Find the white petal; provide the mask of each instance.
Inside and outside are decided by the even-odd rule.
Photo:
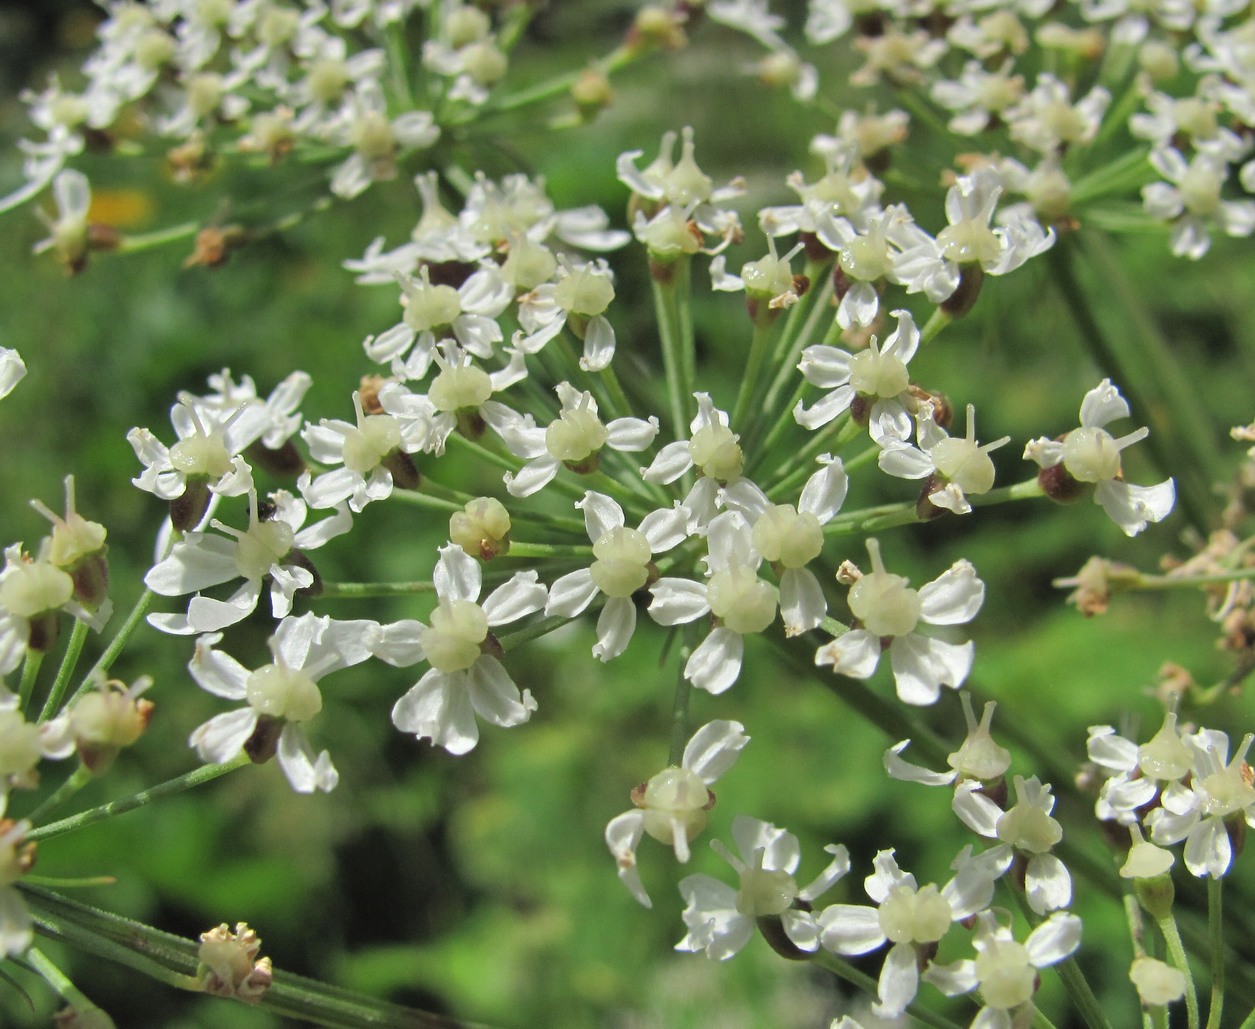
[[[909,744],[910,740],[903,740],[886,750],[883,756],[883,763],[886,773],[892,778],[902,781],[915,782],[931,786],[949,785],[955,781],[958,772],[941,773],[907,762],[900,757],[901,753]]]
[[[608,445],[616,450],[626,452],[637,452],[647,449],[653,442],[659,432],[659,423],[656,417],[652,416],[647,420],[627,417],[613,420],[606,424]]]
[[[1113,480],[1106,480],[1097,485],[1094,497],[1107,514],[1127,535],[1134,536],[1143,530],[1149,522],[1159,522],[1171,512],[1175,502],[1175,489],[1173,480],[1169,479],[1155,486],[1146,487]]]
[[[918,990],[919,970],[914,948],[909,943],[897,943],[890,950],[882,967],[878,985],[879,1002],[873,1005],[873,1013],[880,1018],[898,1018],[915,999]]]
[[[474,602],[478,599],[482,584],[480,564],[459,546],[450,543],[440,548],[440,557],[433,573],[433,585],[442,602],[462,600]]]
[[[581,368],[586,371],[595,372],[600,371],[608,367],[614,356],[616,343],[614,330],[603,314],[590,319],[585,331],[584,350],[579,362]]]
[[[193,532],[174,545],[169,556],[149,570],[144,579],[145,585],[161,596],[178,596],[196,592],[238,577],[240,573],[235,561],[238,545],[235,540],[212,534]]]
[[[952,644],[914,633],[895,638],[889,652],[898,696],[905,703],[922,706],[934,703],[938,698],[941,686],[960,687],[970,671],[974,657],[974,644],[970,641],[964,644]]]
[[[750,738],[744,734],[744,726],[737,721],[717,720],[703,725],[692,737],[685,748],[681,766],[696,774],[709,786],[734,764],[741,751]]]
[[[1053,854],[1039,854],[1031,858],[1026,869],[1025,892],[1030,907],[1039,915],[1066,907],[1071,903],[1072,889],[1070,874],[1061,860]]]
[[[638,901],[647,908],[652,907],[652,902],[642,884],[636,862],[636,850],[643,834],[644,812],[640,810],[633,810],[615,817],[608,824],[605,831],[605,841],[615,859],[619,877]]]
[[[329,792],[338,782],[338,775],[325,749],[315,758],[302,727],[293,723],[287,723],[280,734],[277,751],[277,759],[289,783],[296,792],[308,794],[318,790]]]
[[[33,938],[33,928],[30,914],[20,893],[10,886],[0,887],[0,958],[18,957],[31,945]]]
[[[864,680],[873,673],[879,660],[881,649],[880,638],[864,629],[854,629],[822,646],[815,652],[815,665],[830,665],[835,673]]]
[[[502,727],[510,727],[527,722],[537,705],[529,690],[521,692],[499,661],[489,655],[481,655],[467,672],[470,696],[475,712],[493,724]]]
[[[809,478],[803,489],[798,505],[799,512],[811,513],[822,523],[826,523],[838,512],[844,501],[848,487],[848,479],[840,458],[824,454],[817,459],[824,466]]]
[[[677,503],[669,509],[658,509],[645,516],[639,526],[639,530],[646,538],[654,554],[662,553],[681,543],[687,536],[688,512]]]
[[[637,620],[636,607],[631,598],[616,597],[608,599],[599,616],[597,626],[597,641],[592,650],[593,655],[602,661],[608,661],[622,653],[630,641],[635,629]]]
[[[1025,946],[1028,951],[1030,960],[1035,967],[1042,968],[1047,967],[1071,955],[1079,946],[1082,930],[1082,919],[1070,914],[1056,913],[1035,929],[1025,941]]]
[[[737,680],[742,663],[744,644],[741,635],[724,627],[718,627],[713,630],[691,654],[685,666],[684,675],[697,687],[716,695],[725,691]]]
[[[538,581],[537,573],[533,570],[517,573],[507,582],[492,592],[484,601],[482,607],[490,626],[496,626],[517,620],[542,609],[545,605],[548,593],[546,587]]]
[[[548,598],[544,610],[546,616],[556,615],[572,618],[583,612],[599,592],[588,567],[574,571],[557,579],[550,588]]]
[[[198,595],[190,600],[187,619],[189,626],[197,632],[212,632],[240,622],[256,609],[262,584],[260,580],[248,580],[225,602]]]
[[[478,741],[478,729],[464,673],[444,673],[431,669],[393,706],[392,723],[402,731],[414,733],[419,739],[428,738],[451,753],[461,755],[473,749]]]
[[[576,502],[575,506],[583,511],[586,530],[590,540],[595,543],[608,532],[625,524],[624,514],[620,505],[608,496],[589,490],[580,501]]]
[[[663,625],[674,625],[691,621],[709,612],[705,585],[685,579],[665,577],[658,580],[651,588],[652,600],[648,610],[654,620]]]
[[[221,640],[221,634],[213,633],[201,637],[196,644],[193,657],[188,666],[189,672],[198,685],[212,694],[230,700],[243,700],[246,694],[246,682],[250,672],[230,655],[213,649],[213,644]]]
[[[975,781],[967,781],[958,786],[952,799],[952,808],[961,821],[979,835],[992,839],[997,839],[997,822],[1004,812],[993,800],[980,791],[982,783]]]
[[[662,448],[648,467],[642,470],[642,475],[645,480],[653,483],[666,484],[676,480],[693,466],[693,462],[687,441],[678,441],[666,445]]]
[[[780,609],[787,636],[793,636],[817,627],[826,615],[826,604],[821,587],[814,574],[805,568],[791,568],[784,571],[780,580]]]
[[[511,496],[522,498],[530,496],[552,481],[557,473],[559,462],[552,457],[544,456],[533,460],[524,465],[518,472],[512,475],[507,472],[503,478],[507,489]]]
[[[256,728],[258,715],[250,706],[215,716],[194,730],[189,739],[189,745],[195,748],[203,761],[214,764],[222,764],[236,757]]]
[[[881,946],[887,940],[880,926],[878,909],[864,905],[837,904],[827,907],[817,917],[822,929],[821,942],[824,949],[846,956],[866,954]]]
[[[985,584],[978,578],[972,565],[962,558],[940,576],[920,589],[921,617],[925,622],[935,625],[952,625],[966,623],[974,617],[982,605],[985,594]]]
[[[1109,379],[1104,379],[1100,384],[1087,392],[1084,397],[1080,409],[1080,425],[1084,427],[1103,427],[1112,421],[1130,416],[1130,409],[1126,401]]]
[[[1232,845],[1222,820],[1214,815],[1202,819],[1188,834],[1183,854],[1187,869],[1195,876],[1209,876],[1216,879],[1220,878],[1227,872],[1232,860]]]

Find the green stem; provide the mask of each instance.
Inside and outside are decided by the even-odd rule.
[[[1209,927],[1210,931],[1210,962],[1212,978],[1211,998],[1208,1012],[1207,1029],[1220,1029],[1225,990],[1225,952],[1223,934],[1223,878],[1209,877],[1207,883]]]
[[[199,990],[197,942],[166,933],[144,924],[66,898],[47,890],[23,883],[18,886],[30,911],[38,933],[91,954],[136,970],[157,980],[181,989]],[[385,1029],[473,1029],[473,1024],[384,1002],[278,970],[259,1006],[282,1016],[340,1029],[361,1029],[364,1025]],[[231,1021],[224,1011],[224,1022]]]
[[[23,664],[18,693],[18,710],[23,712],[27,709],[39,671],[45,656],[43,651],[27,649]]]
[[[411,581],[409,582],[324,582],[321,591],[318,595],[320,599],[359,599],[379,597],[420,595],[434,592],[434,584],[429,581]]]
[[[118,245],[112,252],[122,254],[135,253],[195,237],[202,227],[200,222],[189,222],[141,234],[123,236]]]
[[[26,839],[34,841],[48,839],[76,830],[99,821],[143,807],[156,800],[180,793],[218,778],[249,763],[248,755],[242,753],[230,761],[216,765],[206,765],[180,776],[135,794],[33,829],[26,834]]]
[[[1156,921],[1164,938],[1172,964],[1184,974],[1186,982],[1185,1000],[1186,1004],[1188,1029],[1200,1029],[1200,1016],[1197,992],[1189,961],[1175,918],[1170,913]]]
[[[651,276],[651,286],[664,366],[673,434],[676,440],[688,439],[692,399],[692,381],[686,378],[686,368],[691,364],[685,350],[691,349],[692,341],[685,338],[677,299],[680,281],[688,281],[687,269],[689,258],[683,257],[670,264],[671,277],[664,283]]]
[[[684,751],[690,735],[690,723],[689,712],[692,684],[684,674],[684,669],[691,654],[692,648],[687,640],[685,645],[681,647],[679,657],[680,662],[678,671],[672,711],[670,739],[669,764],[677,767],[681,765]]]
[[[1054,1023],[1035,1005],[1032,1006],[1033,1018],[1033,1025],[1039,1029],[1055,1029]]]
[[[86,995],[82,993],[64,973],[37,947],[31,945],[21,959],[32,969],[68,1004],[80,1015],[99,1009]]]
[[[550,544],[521,542],[511,539],[508,554],[502,555],[503,559],[516,558],[565,558],[575,560],[587,561],[593,554],[592,544],[579,545],[563,544],[554,545]]]
[[[47,813],[54,810],[77,793],[93,779],[92,772],[82,763],[59,785],[55,791],[26,816],[32,824],[37,825],[44,819]]]
[[[70,679],[73,674],[88,636],[89,628],[85,623],[76,619],[74,623],[68,643],[55,679],[50,689],[38,719],[40,723],[47,721],[56,714],[59,709]]]
[[[110,669],[129,641],[130,637],[143,620],[155,597],[153,592],[146,588],[141,594],[124,622],[99,658],[80,683],[74,694],[72,699],[76,699],[94,687],[98,676]]]
[[[821,949],[810,956],[810,963],[823,968],[873,997],[878,996],[878,985],[877,981],[857,968],[850,962],[834,954]],[[908,1006],[907,1011],[914,1019],[934,1029],[960,1029],[957,1024],[933,1012],[917,1002]]]
[[[735,426],[745,426],[751,403],[760,385],[761,368],[773,335],[774,319],[768,316],[758,316],[754,322],[750,348],[731,418],[731,424]],[[765,298],[758,303],[765,308]]]
[[[584,67],[563,73],[536,85],[505,96],[498,100],[491,100],[480,108],[450,123],[461,124],[481,120],[489,116],[515,111],[542,103],[566,94],[584,73]],[[641,55],[638,49],[621,46],[593,63],[593,67],[604,74],[610,75],[631,63]]]

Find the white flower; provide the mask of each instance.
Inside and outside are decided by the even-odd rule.
[[[0,347],[0,398],[7,397],[26,374],[27,369],[20,355],[16,349]]]
[[[876,906],[838,904],[829,906],[817,915],[823,949],[842,955],[863,955],[892,942],[881,971],[878,988],[879,1000],[872,1010],[880,1018],[900,1017],[916,996],[921,968],[927,968],[939,942],[954,923],[970,918],[990,905],[997,878],[1009,867],[1012,856],[991,851],[973,857],[967,846],[951,866],[957,874],[941,888],[931,884],[919,888],[914,876],[899,869],[892,849],[880,851],[874,860],[875,872],[865,880],[865,890]]]
[[[645,481],[664,484],[673,482],[695,466],[701,474],[681,504],[690,515],[689,532],[703,535],[716,511],[717,500],[731,491],[743,490],[762,495],[757,487],[743,476],[744,458],[738,435],[731,431],[727,413],[714,407],[708,393],[695,393],[699,411],[690,424],[691,437],[664,445],[647,468],[641,468]]]
[[[976,781],[986,785],[1000,781],[1011,764],[1011,754],[993,740],[990,729],[996,704],[991,701],[985,704],[981,720],[977,724],[969,694],[961,691],[960,696],[967,727],[967,735],[958,750],[948,755],[947,762],[952,770],[947,773],[938,773],[906,761],[900,756],[909,744],[909,739],[901,741],[884,752],[883,761],[886,772],[891,778],[934,786]]]
[[[792,172],[785,182],[799,197],[801,204],[765,207],[759,211],[759,223],[765,234],[772,237],[799,232],[814,234],[833,251],[839,249],[842,240],[837,238],[836,223],[845,222],[858,231],[865,229],[869,218],[877,212],[884,185],[861,165],[850,148],[827,136],[818,136],[811,142],[810,149],[825,160],[826,174],[812,183],[808,183],[800,171]]]
[[[536,354],[566,326],[584,343],[579,366],[586,371],[600,371],[608,367],[614,355],[616,343],[614,330],[605,314],[615,295],[612,275],[604,258],[577,265],[560,256],[556,283],[542,283],[519,299],[519,319],[523,331],[515,336],[513,344],[527,354]]]
[[[227,763],[243,750],[258,764],[275,755],[292,788],[298,792],[329,791],[338,783],[338,774],[325,749],[315,757],[302,726],[321,712],[323,701],[318,681],[329,673],[369,659],[381,631],[377,623],[363,620],[339,621],[307,614],[284,619],[269,642],[273,661],[252,671],[213,646],[222,639],[220,632],[201,635],[188,668],[194,680],[206,691],[225,699],[246,702],[242,708],[213,717],[193,732],[189,741],[204,762]]]
[[[1048,73],[1041,73],[1033,90],[1019,103],[1004,113],[1012,138],[1044,154],[1058,153],[1067,147],[1088,144],[1095,136],[1111,99],[1110,93],[1102,87],[1095,87],[1082,99],[1073,104],[1068,85]]]
[[[927,705],[938,700],[941,686],[961,687],[971,667],[975,645],[947,643],[915,631],[918,624],[941,626],[963,624],[973,619],[984,600],[984,585],[968,561],[959,559],[946,572],[917,591],[909,587],[907,579],[884,571],[877,539],[867,540],[873,571],[862,574],[850,589],[849,605],[859,625],[818,649],[815,656],[816,665],[831,665],[835,673],[857,678],[868,678],[874,671],[883,648],[888,646],[898,697],[908,704]]]
[[[243,407],[247,407],[246,416],[250,423],[248,430],[250,434],[257,432],[259,443],[269,450],[278,450],[300,429],[302,420],[298,409],[312,381],[307,373],[300,371],[293,372],[278,384],[266,398],[261,397],[252,378],[246,374],[236,382],[229,369],[207,376],[211,393],[199,396],[183,394],[206,424],[225,421]]]
[[[403,317],[399,323],[377,336],[368,337],[363,345],[367,356],[380,363],[390,364],[392,374],[404,380],[420,380],[426,376],[436,352],[436,344],[445,339],[456,339],[461,348],[484,360],[494,357],[494,344],[503,340],[502,330],[496,321],[512,300],[512,291],[494,266],[483,267],[469,275],[459,288],[430,281],[428,267],[424,264],[417,277],[399,274],[397,278],[402,290]]]
[[[1154,800],[1164,785],[1180,781],[1192,770],[1193,753],[1185,743],[1178,728],[1176,710],[1167,710],[1161,727],[1148,742],[1140,746],[1117,733],[1112,726],[1090,726],[1087,747],[1088,758],[1111,774],[1103,785],[1095,805],[1096,816],[1101,820],[1114,820],[1124,824],[1135,824],[1139,817],[1138,812]]]
[[[550,588],[544,614],[573,618],[583,612],[600,594],[606,598],[598,619],[596,644],[592,647],[592,654],[603,662],[621,654],[630,640],[636,625],[636,607],[632,596],[648,585],[651,575],[658,575],[652,564],[652,556],[670,549],[686,538],[687,513],[679,506],[650,512],[635,530],[627,526],[622,508],[608,496],[590,491],[575,506],[583,511],[588,535],[593,544],[593,561],[590,567],[576,570],[557,579]]]
[[[392,708],[392,722],[400,730],[429,740],[454,754],[468,753],[479,740],[476,715],[498,726],[509,727],[525,723],[537,706],[529,689],[521,693],[494,653],[495,643],[488,630],[534,613],[544,607],[547,593],[534,571],[520,572],[479,602],[482,581],[480,565],[457,544],[443,546],[433,576],[438,602],[426,626],[416,622],[402,623],[398,629],[410,645],[415,660],[424,659],[432,666]]]
[[[980,781],[964,782],[957,787],[952,804],[954,811],[969,828],[987,838],[996,839],[1025,857],[1024,891],[1030,907],[1039,914],[1065,907],[1070,903],[1072,892],[1070,874],[1061,860],[1049,852],[1062,840],[1062,827],[1051,815],[1055,801],[1048,784],[1043,784],[1035,777],[1026,780],[1018,775],[1013,778],[1017,803],[1005,811],[986,794]]]
[[[705,584],[666,576],[651,587],[653,598],[648,611],[661,625],[674,625],[691,621],[709,612],[713,616],[714,627],[685,663],[684,675],[695,686],[714,694],[722,693],[736,681],[740,671],[744,649],[744,635],[764,631],[776,618],[777,590],[756,574],[763,557],[753,547],[752,531],[745,517],[737,511],[725,511],[711,521],[708,535],[707,578]]]
[[[237,496],[246,493],[253,483],[251,469],[239,454],[265,432],[266,422],[257,416],[260,404],[246,402],[227,415],[207,419],[203,410],[191,394],[180,394],[180,402],[171,409],[171,420],[179,440],[168,449],[145,428],[133,428],[126,437],[146,470],[131,482],[163,500],[174,501],[187,495],[191,511],[186,518],[175,518],[176,528],[193,529],[203,515],[207,500],[193,495],[203,489],[222,496]]]
[[[80,271],[86,262],[89,244],[87,218],[91,200],[90,186],[86,176],[76,170],[69,169],[59,172],[53,180],[53,192],[58,215],[53,219],[40,208],[37,213],[49,230],[49,237],[35,244],[33,250],[37,254],[53,249],[66,269],[72,272]]]
[[[318,426],[308,425],[302,434],[313,460],[323,465],[343,465],[312,477],[305,471],[298,481],[298,488],[307,502],[316,509],[335,507],[345,501],[353,512],[359,512],[370,502],[388,498],[395,487],[413,488],[418,476],[410,454],[422,450],[430,430],[430,423],[401,411],[388,412],[389,391],[399,391],[399,384],[391,383],[382,388],[378,397],[383,413],[365,414],[359,392],[353,394],[356,425],[337,419],[322,419]]]
[[[822,344],[806,347],[799,368],[808,383],[829,391],[809,409],[799,401],[793,412],[798,423],[810,430],[819,429],[849,409],[860,424],[866,422],[873,439],[883,446],[890,439],[901,441],[909,438],[914,424],[913,414],[915,403],[908,390],[910,380],[907,365],[918,349],[920,333],[908,311],[894,311],[898,325],[881,347],[873,335],[867,348],[854,354]]]
[[[806,481],[796,507],[790,504],[770,504],[761,491],[732,487],[721,492],[720,499],[730,509],[741,511],[752,524],[751,542],[759,554],[771,564],[777,576],[780,589],[779,602],[786,635],[793,636],[817,627],[827,612],[827,606],[819,580],[806,566],[821,554],[823,546],[823,526],[836,515],[846,496],[848,481],[841,459],[824,454],[816,458],[822,467]]]
[[[1244,823],[1255,828],[1255,790],[1246,756],[1255,738],[1255,734],[1246,734],[1232,759],[1228,758],[1229,740],[1225,732],[1201,729],[1183,738],[1194,758],[1188,784],[1183,778],[1163,788],[1160,807],[1151,812],[1146,819],[1154,844],[1169,845],[1185,839],[1184,862],[1194,876],[1218,879],[1228,872],[1233,857],[1233,847],[1227,823]]]
[[[999,924],[991,911],[977,914],[977,926],[973,941],[977,954],[976,960],[964,959],[945,966],[932,964],[923,977],[950,997],[980,989],[982,1007],[972,1024],[980,1029],[1012,1029],[1012,1014],[1031,1002],[1039,980],[1038,971],[1069,957],[1079,947],[1082,921],[1074,915],[1056,912],[1034,929],[1022,943],[1015,939],[1010,928]]]
[[[760,918],[778,917],[789,940],[802,951],[813,952],[818,948],[820,927],[814,915],[794,905],[798,900],[808,905],[850,870],[847,848],[831,844],[824,848],[834,859],[821,875],[805,888],[800,890],[793,876],[800,862],[800,848],[795,835],[752,817],[738,816],[731,827],[738,854],[732,853],[716,839],[711,846],[738,872],[739,884],[737,890],[705,875],[689,875],[678,886],[687,904],[682,916],[689,931],[674,949],[693,952],[703,950],[711,960],[726,960],[738,952],[748,941]]]
[[[276,619],[289,616],[295,591],[312,587],[316,580],[303,554],[350,530],[352,519],[344,503],[337,506],[333,515],[302,530],[308,512],[305,503],[283,490],[270,494],[271,511],[266,519],[259,518],[256,492],[249,491],[249,528],[241,532],[215,520],[209,524],[225,535],[194,531],[175,541],[168,556],[153,567],[145,577],[145,585],[161,596],[183,596],[194,592],[186,614],[151,614],[147,621],[160,631],[182,635],[216,631],[241,621],[256,608],[265,579],[270,579],[271,610]],[[200,595],[202,590],[242,577],[244,582],[228,599],[221,601]]]
[[[658,431],[658,419],[652,416],[647,421],[626,416],[603,424],[598,415],[598,406],[589,391],[578,391],[564,381],[554,388],[561,402],[560,415],[545,428],[537,427],[530,417],[520,417],[499,431],[511,452],[528,461],[517,474],[504,476],[507,491],[514,497],[528,497],[552,481],[561,465],[581,474],[598,469],[601,450],[606,447],[623,452],[640,452],[651,444]]]
[[[994,483],[994,465],[988,454],[1010,441],[1009,435],[983,445],[978,445],[975,436],[975,408],[970,403],[967,407],[967,437],[951,437],[935,420],[932,404],[924,403],[916,412],[918,448],[907,443],[890,439],[878,457],[878,466],[888,474],[901,478],[916,479],[933,477],[925,488],[928,500],[933,506],[959,514],[971,513],[972,508],[966,496],[987,493]]]
[[[1208,152],[1198,152],[1188,161],[1172,146],[1153,149],[1149,158],[1152,165],[1168,181],[1151,183],[1142,189],[1143,206],[1151,217],[1171,223],[1170,246],[1174,255],[1199,260],[1210,247],[1209,227],[1214,226],[1230,237],[1246,237],[1255,232],[1255,200],[1223,200],[1221,193],[1229,174],[1229,167],[1223,159]]]
[[[1185,993],[1187,982],[1184,972],[1152,957],[1141,955],[1133,961],[1129,971],[1129,978],[1135,985],[1141,1002],[1148,1006],[1162,1006],[1181,999]]]
[[[652,903],[641,882],[636,862],[636,851],[644,833],[674,849],[677,862],[686,863],[690,855],[689,845],[705,827],[716,797],[708,787],[730,768],[749,739],[741,722],[719,720],[708,723],[696,731],[686,746],[680,766],[668,767],[632,790],[632,800],[637,808],[614,817],[605,828],[605,841],[616,861],[619,877],[641,904],[651,908]]]
[[[1142,531],[1148,523],[1162,521],[1171,511],[1176,498],[1172,478],[1149,488],[1124,482],[1120,452],[1149,435],[1145,426],[1119,438],[1113,437],[1103,426],[1130,414],[1128,404],[1107,378],[1084,396],[1080,411],[1080,425],[1058,441],[1042,437],[1027,443],[1024,458],[1035,462],[1046,472],[1058,468],[1076,483],[1094,483],[1094,500],[1127,535],[1132,536]]]
[[[396,158],[399,152],[432,146],[440,134],[430,112],[420,110],[408,111],[392,119],[388,118],[384,96],[378,82],[366,81],[351,95],[333,127],[339,143],[352,147],[354,152],[333,173],[330,190],[341,199],[352,199],[366,190],[372,182],[393,177],[396,172]]]

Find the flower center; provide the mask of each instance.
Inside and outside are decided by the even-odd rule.
[[[400,428],[395,418],[389,415],[368,415],[359,420],[359,426],[346,429],[342,450],[345,467],[352,471],[365,475],[379,465],[383,458],[398,447],[401,441]]]
[[[59,609],[69,601],[74,591],[73,580],[69,574],[45,561],[21,563],[10,567],[0,585],[0,607],[19,618],[31,618],[42,613]]]
[[[1103,429],[1095,427],[1081,427],[1068,433],[1063,442],[1063,464],[1071,476],[1081,482],[1099,482],[1116,478],[1121,471],[1120,451],[1113,437]]]
[[[653,555],[648,541],[641,531],[624,526],[611,528],[593,544],[594,561],[590,568],[591,579],[601,592],[610,597],[628,597],[645,585],[648,578],[648,565]]]
[[[865,397],[891,398],[896,397],[906,390],[909,384],[909,373],[905,364],[894,355],[881,353],[874,346],[854,354],[850,362],[850,384],[858,394]]]
[[[688,840],[693,840],[707,825],[711,795],[704,781],[693,771],[679,767],[670,767],[658,773],[647,782],[640,805],[644,810],[643,830],[662,843],[669,845],[673,843],[677,824],[682,827]]]
[[[570,273],[557,284],[554,291],[554,302],[564,311],[587,317],[592,317],[603,313],[615,296],[613,285],[606,274],[597,272],[592,266],[585,266]]]
[[[881,929],[887,938],[893,942],[930,943],[940,940],[949,929],[952,919],[952,908],[935,885],[930,884],[917,891],[904,883],[892,888],[879,908],[878,917]]]
[[[959,264],[979,263],[984,264],[993,264],[1002,252],[1001,243],[989,225],[979,220],[967,219],[946,227],[938,233],[937,241],[945,258]]]
[[[712,613],[733,632],[744,634],[762,632],[775,618],[777,598],[775,589],[767,582],[758,578],[755,571],[743,565],[734,565],[713,574],[708,583],[707,596]]]
[[[270,664],[257,669],[248,676],[246,683],[246,698],[249,705],[259,714],[294,722],[308,721],[321,710],[322,702],[320,691],[314,681],[300,670],[287,668],[279,664]]]
[[[420,640],[425,656],[433,668],[445,673],[463,670],[470,667],[481,654],[481,646],[488,633],[487,616],[479,605],[465,599],[443,602],[432,612],[429,627],[423,630]]]
[[[1167,712],[1164,723],[1152,739],[1138,748],[1137,758],[1140,771],[1149,778],[1167,781],[1179,780],[1189,772],[1192,766],[1192,755],[1176,730],[1176,712]]]
[[[492,396],[493,388],[489,374],[472,364],[458,367],[446,367],[433,379],[427,396],[437,411],[450,412],[466,409],[476,410]]]
[[[981,449],[974,439],[959,437],[949,437],[938,442],[930,451],[930,456],[938,472],[966,493],[976,495],[987,492],[993,486],[995,475],[994,465],[987,452]]]
[[[547,427],[545,437],[546,447],[551,456],[557,460],[570,463],[582,461],[600,450],[608,439],[609,433],[596,414],[585,407],[576,407],[564,413]]]
[[[743,467],[743,454],[736,437],[727,426],[712,424],[698,429],[689,443],[690,456],[703,475],[721,482],[730,482],[740,477]]]
[[[291,551],[295,534],[288,524],[280,520],[273,520],[254,525],[238,538],[235,559],[236,567],[242,577],[251,580],[261,579]]]
[[[786,871],[761,868],[763,851],[756,851],[755,867],[747,868],[740,873],[740,887],[736,896],[736,910],[742,914],[751,917],[757,917],[782,914],[790,908],[798,893],[798,887],[793,877]]]
[[[220,479],[231,470],[231,457],[219,433],[202,434],[198,433],[180,440],[170,448],[169,454],[172,467],[186,477],[204,476],[210,479]]]
[[[424,279],[406,289],[406,303],[403,319],[406,325],[418,332],[432,331],[439,327],[451,325],[454,320],[462,314],[460,298],[454,287],[443,284],[432,285]]]
[[[1028,951],[1024,945],[1014,940],[993,940],[986,943],[975,959],[975,967],[982,995],[988,1007],[1003,1010],[1012,1009],[1028,1001],[1033,996],[1036,973],[1029,959]]]
[[[881,637],[904,636],[913,631],[919,620],[921,605],[917,591],[909,587],[906,577],[880,571],[863,574],[851,587],[848,600],[851,611],[863,624],[869,632]]]
[[[820,554],[823,546],[822,527],[817,517],[809,512],[799,512],[791,505],[773,505],[765,510],[754,524],[751,539],[754,547],[765,560],[786,568],[801,568]]]

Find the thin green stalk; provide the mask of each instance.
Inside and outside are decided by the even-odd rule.
[[[678,440],[688,438],[691,418],[692,382],[684,377],[689,363],[684,351],[691,346],[691,340],[685,340],[677,301],[678,281],[688,277],[680,273],[689,260],[686,256],[670,264],[671,276],[665,283],[651,276],[651,287],[668,391],[669,410],[674,438]]]
[[[450,123],[454,125],[481,121],[489,116],[516,111],[551,100],[568,93],[577,80],[585,73],[585,68],[581,67],[496,100],[491,100],[480,108]],[[593,63],[595,69],[609,76],[636,60],[642,54],[639,49],[621,46]]]
[[[89,627],[83,622],[75,619],[69,640],[56,675],[38,719],[40,723],[45,722],[56,714],[59,709],[70,679],[73,675],[89,632]]]
[[[216,779],[249,763],[247,754],[242,753],[224,764],[203,766],[188,773],[134,794],[45,825],[36,827],[27,833],[25,839],[33,841],[48,839],[76,830],[99,821],[143,807],[156,800],[180,793]]]
[[[39,948],[32,946],[22,956],[22,960],[34,971],[68,1004],[80,1015],[99,1009]]]
[[[864,427],[847,416],[844,422],[839,421],[812,434],[810,441],[788,462],[783,465],[787,473],[766,485],[765,490],[773,499],[801,485],[814,471],[813,461],[823,452],[839,453],[845,445],[864,431]]]
[[[146,233],[123,236],[112,252],[122,254],[136,253],[171,243],[194,238],[201,229],[203,224],[197,222],[188,222]]]
[[[1053,1022],[1034,1004],[1032,1007],[1033,1017],[1033,1025],[1039,1029],[1056,1029]]]
[[[505,559],[514,558],[562,558],[586,561],[593,555],[593,548],[591,544],[582,545],[533,543],[517,541],[512,539],[508,553],[501,556]]]
[[[749,352],[731,418],[731,425],[739,427],[746,426],[748,410],[760,384],[762,365],[772,338],[775,323],[771,317],[760,316],[754,321]]]
[[[34,825],[39,825],[49,812],[56,810],[59,806],[76,794],[93,779],[93,775],[85,765],[81,764],[42,802],[25,817]]]
[[[878,982],[843,958],[821,949],[810,956],[810,963],[823,968],[873,997],[878,995]],[[906,1010],[911,1017],[933,1029],[961,1029],[957,1024],[914,1001]]]
[[[1212,978],[1212,985],[1207,1024],[1207,1029],[1220,1029],[1225,990],[1225,952],[1223,934],[1223,877],[1209,877],[1207,882],[1209,926],[1210,930],[1210,963]]]
[[[318,598],[323,599],[362,599],[379,597],[410,596],[433,593],[435,588],[431,581],[410,581],[406,582],[324,582]]]
[[[406,113],[416,109],[410,81],[409,48],[404,23],[394,23],[385,30],[385,43],[392,88],[401,112]]]
[[[30,910],[37,932],[48,938],[58,940],[93,955],[139,971],[156,980],[181,989],[200,991],[198,943],[66,898],[47,890],[22,883],[18,885]],[[278,1015],[340,1029],[359,1029],[368,1025],[380,1029],[474,1029],[473,1024],[380,1001],[327,984],[275,970],[273,982],[259,1004]]]
[[[1166,916],[1156,920],[1166,944],[1172,965],[1184,974],[1186,982],[1185,1000],[1186,1004],[1188,1029],[1200,1029],[1200,1013],[1196,987],[1186,951],[1174,916],[1170,913]]]
[[[45,655],[43,651],[32,650],[28,648],[24,660],[19,684],[18,697],[18,710],[25,712],[31,698],[39,670],[43,662]]]
[[[677,767],[681,765],[684,751],[690,736],[690,720],[689,713],[692,685],[683,672],[691,653],[691,644],[687,640],[680,650],[677,679],[672,710],[669,755],[669,765]]]
[[[952,315],[939,306],[933,313],[920,331],[920,345],[922,346],[930,342],[944,330],[954,320]]]
[[[117,632],[104,651],[80,683],[72,698],[76,699],[95,686],[97,676],[109,670],[125,648],[131,636],[142,622],[155,597],[154,593],[149,589],[145,588]]]

